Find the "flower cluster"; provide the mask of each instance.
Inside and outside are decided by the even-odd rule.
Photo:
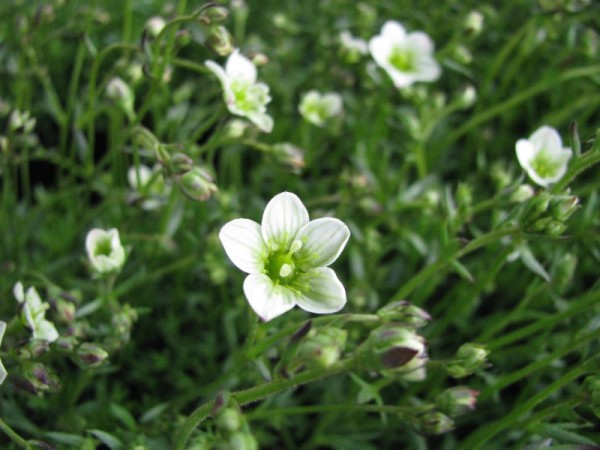
[[[321,218],[309,221],[308,213],[302,202],[295,194],[284,192],[275,196],[267,205],[260,225],[250,219],[235,219],[222,226],[219,237],[229,258],[241,270],[249,274],[244,283],[244,292],[252,308],[264,321],[268,321],[297,306],[309,312],[320,314],[337,312],[346,304],[345,289],[333,270],[327,267],[337,259],[350,237],[350,231],[344,223],[334,218]]]
[[[218,78],[222,86],[224,100],[230,112],[235,115],[245,117],[265,132],[271,132],[273,125],[273,119],[266,112],[266,105],[270,102],[269,87],[265,84],[257,81],[257,69],[253,62],[244,56],[236,49],[229,56],[224,68],[210,60],[205,62],[206,67]]]
[[[45,311],[51,306],[47,303],[42,301],[35,288],[31,287],[25,292],[22,282],[17,282],[12,290],[17,301],[21,306],[21,319],[24,325],[32,330],[32,338],[52,342],[56,341],[59,335],[53,323],[45,319]]]

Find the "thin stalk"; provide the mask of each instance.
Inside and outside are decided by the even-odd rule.
[[[522,232],[517,226],[495,230],[474,239],[462,248],[449,257],[442,257],[430,265],[424,268],[416,275],[400,288],[392,298],[392,300],[401,300],[405,298],[429,278],[439,273],[443,270],[450,264],[452,260],[458,259],[480,248],[495,242],[506,236],[516,235]]]
[[[294,407],[276,408],[254,411],[248,415],[249,420],[273,417],[284,417],[290,415],[297,415],[332,412],[353,413],[353,412],[366,413],[372,412],[379,413],[398,414],[404,416],[410,416],[423,413],[433,409],[434,405],[412,406],[395,406],[391,405],[357,404],[354,403],[350,404],[313,405]]]
[[[240,406],[244,406],[253,403],[289,389],[293,388],[347,371],[351,370],[355,364],[354,359],[348,359],[339,362],[328,369],[324,370],[319,369],[303,372],[291,378],[278,379],[244,390],[232,393],[232,396]],[[209,417],[216,401],[211,400],[198,407],[186,420],[178,431],[175,442],[175,450],[183,450],[194,429],[201,423]]]
[[[11,440],[22,448],[26,449],[30,449],[31,447],[27,441],[23,438],[16,432],[5,422],[0,418],[0,428]]]

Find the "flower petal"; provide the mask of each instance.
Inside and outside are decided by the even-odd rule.
[[[332,269],[325,267],[320,267],[300,275],[296,281],[301,287],[301,296],[295,300],[297,305],[304,310],[312,313],[321,314],[333,313],[342,309],[346,303],[346,293],[344,287]]]
[[[255,65],[246,57],[241,54],[237,48],[229,56],[225,66],[225,72],[230,79],[242,80],[252,83],[256,82],[257,75],[257,70]]]
[[[229,85],[229,81],[224,69],[219,65],[211,60],[207,60],[204,64],[219,80],[221,84],[224,89]]]
[[[274,284],[272,280],[267,275],[258,273],[254,273],[247,276],[244,282],[243,289],[249,303],[252,308],[263,321],[268,321],[290,310],[295,306],[297,298],[297,294],[283,286]]]
[[[253,123],[264,132],[269,133],[272,131],[274,123],[272,117],[265,113],[257,112],[251,112],[246,114],[249,120]]]
[[[430,37],[425,33],[420,31],[416,31],[408,34],[407,39],[407,47],[411,48],[416,54],[432,54],[434,50],[434,44]]]
[[[559,134],[554,128],[547,126],[542,126],[535,131],[530,137],[529,140],[538,151],[544,151],[553,155],[559,153],[562,148],[562,141]]]
[[[233,264],[241,270],[247,273],[256,273],[261,272],[264,268],[264,257],[266,257],[266,248],[261,233],[261,229],[260,225],[253,221],[248,219],[235,219],[224,225],[220,230],[219,237],[226,252]]]
[[[308,212],[300,199],[294,193],[284,192],[273,197],[266,207],[262,219],[262,235],[267,245],[273,249],[280,249],[287,251],[291,243],[302,226],[309,222]]]
[[[37,322],[32,334],[34,339],[40,339],[45,340],[49,342],[53,342],[58,339],[59,335],[53,323],[47,320],[43,319]]]
[[[391,41],[395,43],[402,42],[406,39],[406,33],[405,29],[402,24],[396,21],[386,21],[382,27],[381,31],[381,35],[385,37],[385,39]]]
[[[13,293],[18,303],[22,303],[25,301],[25,297],[23,284],[19,281],[14,285],[13,289]]]
[[[303,245],[297,255],[297,260],[302,267],[309,268],[327,266],[335,261],[344,248],[350,236],[350,231],[346,225],[340,220],[333,218],[322,218],[311,221],[302,227],[295,238],[301,240]]]

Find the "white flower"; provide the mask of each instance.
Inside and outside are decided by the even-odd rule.
[[[47,303],[42,301],[34,287],[30,287],[25,294],[24,288],[21,282],[17,282],[12,290],[18,303],[22,306],[21,313],[21,319],[32,331],[33,339],[38,339],[45,340],[49,342],[53,342],[58,339],[59,335],[53,323],[45,319],[45,311],[51,306]]]
[[[220,80],[224,93],[224,100],[230,112],[235,115],[245,117],[265,132],[271,132],[273,125],[273,120],[266,112],[266,105],[270,102],[269,87],[261,82],[256,83],[257,73],[256,66],[247,58],[239,53],[239,49],[235,49],[228,58],[224,69],[215,62],[210,60],[205,62],[206,67]]]
[[[299,111],[305,120],[317,126],[323,127],[327,121],[341,113],[343,102],[341,95],[334,93],[328,93],[322,94],[315,90],[312,90],[303,95],[299,107]]]
[[[527,139],[521,139],[516,142],[516,152],[519,163],[533,181],[539,185],[545,187],[560,180],[563,177],[567,170],[568,163],[572,155],[572,150],[569,148],[564,148],[559,134],[554,128],[547,126],[543,126],[538,129]]]
[[[7,372],[0,359],[0,385],[3,383],[7,375]],[[3,321],[0,321],[0,345],[6,329],[7,324]]]
[[[439,78],[441,71],[440,66],[433,57],[434,44],[428,35],[421,31],[407,33],[400,23],[393,21],[388,21],[382,27],[381,34],[374,37],[369,41],[369,49],[377,64],[385,70],[392,79],[394,84],[398,88],[404,88],[418,81],[434,81]]]
[[[349,63],[354,63],[359,61],[361,56],[368,54],[368,46],[366,41],[362,39],[355,37],[348,31],[342,31],[339,36],[341,47],[342,52],[346,55],[346,58]]]
[[[324,314],[339,311],[346,303],[345,289],[332,269],[327,267],[336,260],[350,237],[350,231],[344,223],[334,218],[321,218],[309,221],[308,213],[302,202],[295,194],[284,192],[275,196],[268,204],[264,212],[261,225],[249,219],[236,219],[225,224],[220,231],[219,237],[229,258],[240,269],[249,274],[244,281],[244,292],[253,310],[266,322],[297,306],[311,313]]]
[[[170,192],[170,186],[165,184],[164,179],[161,173],[161,166],[157,163],[152,169],[140,163],[139,168],[132,166],[128,169],[127,178],[130,186],[140,194],[144,199],[141,204],[142,209],[149,210],[157,209],[165,203],[166,199]]]
[[[107,231],[100,229],[93,229],[89,231],[86,237],[86,248],[89,260],[95,271],[102,275],[116,272],[120,270],[125,261],[125,251],[121,244],[118,230],[113,228]]]

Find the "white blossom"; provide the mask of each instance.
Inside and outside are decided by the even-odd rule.
[[[273,119],[266,112],[266,105],[270,102],[269,87],[265,84],[257,81],[257,70],[255,64],[235,49],[229,56],[224,68],[210,60],[205,62],[206,67],[218,78],[222,86],[224,100],[230,112],[235,115],[245,117],[265,132],[271,132],[273,127]]]
[[[402,25],[395,21],[387,21],[383,26],[380,34],[372,38],[369,42],[369,49],[376,63],[388,73],[397,89],[409,86],[418,81],[425,81],[430,82],[438,79],[441,72],[440,66],[433,57],[434,44],[428,35],[420,31],[407,33]]]
[[[295,194],[284,192],[275,196],[267,205],[260,224],[248,219],[235,219],[222,226],[219,237],[230,260],[241,270],[249,274],[244,281],[244,292],[252,308],[264,321],[268,321],[284,313],[297,305],[308,312],[322,314],[338,312],[346,304],[346,291],[333,270],[327,267],[335,261],[345,246],[350,236],[350,231],[344,223],[334,218],[321,218],[309,221],[308,213],[302,202]]]
[[[21,319],[25,325],[29,327],[32,331],[33,339],[38,339],[45,340],[49,342],[53,342],[57,340],[59,335],[53,323],[45,319],[45,311],[51,306],[47,303],[42,301],[35,288],[31,287],[25,292],[21,282],[17,282],[13,289],[13,293],[17,301],[21,306]]]
[[[89,260],[92,267],[98,274],[103,275],[114,273],[119,271],[122,267],[125,261],[125,251],[120,242],[119,233],[117,229],[104,230],[95,228],[89,231],[86,237],[86,248]]]
[[[547,126],[542,126],[535,131],[528,139],[519,139],[516,144],[516,152],[519,163],[533,181],[541,186],[546,187],[558,181],[563,177],[567,170],[568,163],[572,155],[572,150],[562,146],[562,141],[559,134],[554,128]]]
[[[342,113],[343,103],[342,96],[334,92],[322,94],[316,90],[312,90],[303,95],[299,107],[299,111],[305,120],[317,126],[322,127],[332,118]]]

